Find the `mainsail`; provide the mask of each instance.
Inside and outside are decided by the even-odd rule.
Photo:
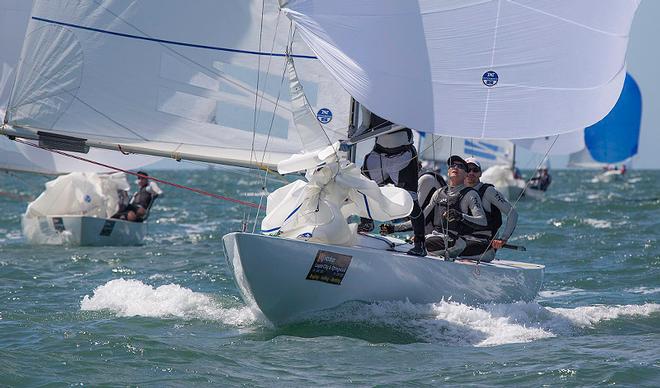
[[[283,9],[301,31],[303,38],[344,88],[371,111],[391,121],[420,131],[466,138],[496,138],[503,139],[530,138],[557,134],[588,126],[602,119],[616,103],[625,78],[625,55],[631,23],[639,0],[608,1],[605,6],[601,0],[516,1],[490,0],[448,1],[351,0],[286,0]]]
[[[552,136],[547,136],[531,139],[519,139],[513,141],[515,145],[519,146],[541,155],[567,155],[581,150],[585,148],[583,130],[579,130]]]
[[[0,0],[0,117],[4,117],[10,94],[14,81],[21,48],[28,24],[33,1]],[[0,139],[0,169],[48,174],[58,174],[72,172],[108,172],[114,169],[100,166],[11,141],[2,135]],[[124,156],[117,151],[111,151],[96,149],[90,151],[86,158],[111,164],[118,167],[127,169],[141,167],[158,161],[158,158],[141,155]]]
[[[494,165],[512,165],[514,156],[514,146],[512,141],[492,139],[465,139],[423,134],[419,154],[422,160],[439,162],[444,164],[448,157],[453,154],[457,154],[466,157],[473,157],[478,158],[483,168]]]
[[[279,161],[308,148],[295,130],[285,71],[285,56],[288,50],[296,60],[300,82],[304,84],[308,101],[328,136],[326,146],[344,136],[348,121],[350,98],[323,68],[310,50],[296,38],[289,46],[290,22],[280,15],[276,2],[233,0],[229,1],[199,0],[192,3],[170,0],[144,0],[137,2],[110,1],[101,3],[81,0],[36,0],[23,49],[22,58],[6,119],[15,129],[4,132],[35,138],[51,133],[75,137],[74,143],[147,154],[246,166],[273,166]]]

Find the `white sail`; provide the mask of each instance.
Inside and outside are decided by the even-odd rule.
[[[422,141],[419,153],[422,160],[435,161],[444,164],[450,155],[456,154],[465,157],[474,157],[478,159],[484,169],[489,166],[496,165],[513,165],[514,147],[512,141],[492,139],[464,139],[425,134]]]
[[[474,0],[466,1],[334,0],[284,0],[284,10],[299,28],[304,39],[344,88],[371,111],[391,121],[422,131],[467,138],[501,138],[508,139],[537,137],[566,132],[593,124],[605,116],[616,103],[625,78],[625,56],[631,23],[639,0],[556,0]]]
[[[5,110],[13,84],[22,44],[27,28],[33,1],[21,0],[0,0],[0,117],[4,117]],[[11,141],[4,136],[0,136],[0,169],[48,174],[58,174],[72,172],[109,172],[114,170],[110,168],[100,166]],[[96,149],[87,154],[77,154],[88,159],[99,161],[121,168],[128,169],[136,168],[157,162],[159,158],[140,155],[125,156],[117,151],[111,151]]]
[[[515,144],[536,153],[543,155],[566,155],[577,152],[585,148],[584,134],[584,130],[579,130],[558,135],[541,137],[532,139],[522,139],[514,140]]]
[[[285,57],[291,22],[281,16],[276,2],[235,0],[227,1],[201,0],[186,2],[171,0],[144,0],[137,2],[108,1],[101,4],[82,0],[36,0],[23,50],[22,58],[7,115],[8,122],[16,128],[13,133],[34,138],[38,130],[85,139],[88,145],[114,149],[119,145],[126,151],[239,165],[272,165],[294,153],[306,150],[295,129],[285,72]],[[304,44],[294,40],[292,54],[296,59],[300,81],[305,87],[307,98],[329,138],[328,145],[346,134],[350,98],[332,78]]]

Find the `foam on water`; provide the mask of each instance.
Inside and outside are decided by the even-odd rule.
[[[577,288],[563,288],[558,290],[544,290],[539,292],[539,297],[546,299],[556,298],[573,295],[581,293],[585,293],[585,290]]]
[[[624,291],[637,294],[648,295],[658,293],[660,293],[660,288],[653,288],[641,286],[640,287],[632,288],[625,289]]]
[[[598,229],[609,228],[611,228],[612,224],[610,221],[594,219],[590,218],[587,218],[583,220],[583,222]]]
[[[254,314],[248,307],[224,307],[208,295],[202,293],[198,293],[175,284],[163,285],[155,288],[138,280],[126,280],[122,278],[110,281],[96,288],[92,296],[85,295],[81,303],[81,311],[92,311],[109,310],[120,316],[171,317],[175,317],[187,319],[204,319],[220,321],[224,324],[235,326],[243,326],[253,323],[256,319]]]
[[[647,316],[660,311],[660,304],[600,306],[586,306],[574,308],[558,308],[544,307],[536,303],[493,304],[480,307],[474,307],[450,301],[444,301],[433,304],[413,304],[409,302],[383,302],[368,304],[352,304],[322,315],[316,319],[323,320],[369,324],[376,324],[394,327],[409,333],[421,341],[433,343],[446,343],[479,347],[528,342],[563,335],[573,335],[576,330],[592,327],[600,322],[624,317]]]

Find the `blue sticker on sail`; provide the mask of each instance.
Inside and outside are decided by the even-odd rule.
[[[316,117],[319,122],[323,124],[328,124],[332,119],[333,115],[330,109],[326,108],[321,108],[317,113]]]
[[[483,74],[482,79],[483,84],[488,87],[492,87],[496,85],[498,82],[499,78],[497,73],[493,71],[488,71]]]
[[[85,195],[84,200],[85,202],[90,203],[92,200],[91,196],[89,195]]]

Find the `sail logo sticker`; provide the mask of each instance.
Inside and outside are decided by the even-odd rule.
[[[499,79],[498,74],[494,71],[488,71],[483,74],[482,79],[483,84],[488,87],[492,87],[496,85],[497,84]]]
[[[330,109],[326,108],[320,108],[316,115],[318,121],[323,124],[327,124],[331,122],[333,115]]]
[[[85,195],[84,200],[85,202],[90,203],[92,200],[91,196],[89,195]]]

